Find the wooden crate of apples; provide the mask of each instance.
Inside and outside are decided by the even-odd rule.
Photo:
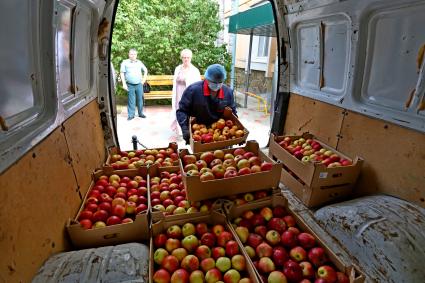
[[[148,187],[151,205],[151,218],[154,223],[165,218],[172,220],[187,219],[208,214],[213,210],[221,208],[223,200],[206,200],[194,202],[190,202],[186,197],[186,190],[183,183],[181,174],[180,167],[161,167],[153,165],[149,168]]]
[[[227,224],[225,216],[215,212],[202,217],[195,217],[188,222],[187,220],[173,221],[161,221],[152,225],[152,236],[150,245],[151,251],[151,262],[149,282],[158,283],[169,282],[173,283],[184,282],[227,282],[252,283],[259,282],[253,267],[243,250],[243,247],[235,240],[235,236],[231,231],[229,224]]]
[[[271,135],[270,140],[269,156],[282,162],[283,168],[281,178],[281,182],[288,187],[309,207],[316,206],[349,195],[360,173],[363,159],[359,157],[352,159],[330,147],[317,139],[311,134],[306,133],[301,136],[279,136]]]
[[[226,213],[234,231],[238,235],[238,239],[244,247],[255,267],[262,282],[296,282],[335,283],[364,282],[364,276],[352,266],[346,266],[300,218],[287,207],[286,200],[281,196],[273,196],[273,198],[260,203],[235,206],[229,209]]]
[[[174,166],[178,165],[178,147],[176,143],[170,143],[167,148],[147,149],[142,149],[127,151],[122,151],[117,148],[112,148],[109,155],[103,168],[105,170],[112,170],[135,169],[139,168],[143,166],[147,166],[157,164],[162,167]]]
[[[67,229],[74,246],[81,247],[90,247],[122,243],[130,241],[136,241],[149,238],[148,220],[149,202],[147,183],[147,168],[140,168],[140,170],[121,170],[109,174],[101,170],[94,172],[92,178],[92,182],[89,189],[75,218],[67,224]],[[108,235],[119,235],[114,237],[108,237]]]
[[[223,113],[223,117],[210,125],[206,125],[197,123],[196,119],[192,118],[190,124],[190,145],[194,153],[207,151],[217,149],[222,149],[233,145],[245,143],[249,133],[240,122],[230,109],[226,108]]]
[[[180,166],[188,200],[193,201],[223,197],[230,195],[278,187],[281,169],[281,164],[278,164],[265,155],[259,148],[258,143],[252,141],[248,141],[245,147],[241,147],[234,149],[217,150],[191,154],[185,149],[180,151]]]

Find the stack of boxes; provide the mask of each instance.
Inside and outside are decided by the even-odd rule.
[[[229,231],[237,242],[240,252],[246,260],[246,269],[242,273],[253,282],[265,282],[264,274],[260,274],[256,265],[250,258],[231,223],[245,211],[268,207],[282,206],[297,219],[298,227],[315,235],[318,243],[325,248],[332,263],[349,277],[351,282],[361,282],[363,277],[352,265],[344,265],[338,258],[289,207],[279,188],[280,181],[309,207],[319,205],[350,193],[360,170],[362,160],[358,158],[354,159],[351,166],[328,168],[318,163],[303,163],[278,144],[285,138],[271,135],[269,157],[259,149],[258,143],[254,141],[246,141],[248,132],[234,115],[226,112],[225,119],[231,120],[244,134],[237,138],[204,143],[191,139],[192,154],[186,149],[178,151],[176,144],[171,144],[166,148],[151,150],[138,151],[130,166],[117,162],[118,156],[130,154],[116,149],[112,150],[102,170],[93,173],[91,185],[75,218],[68,221],[67,229],[74,246],[79,248],[112,245],[133,241],[139,242],[150,241],[151,257],[150,283],[155,273],[153,238],[174,225],[183,225],[188,222],[195,223],[205,222],[210,225],[222,225]],[[224,154],[233,154],[237,149],[252,153],[259,158],[258,169],[224,178],[222,176],[207,180],[201,180],[200,176],[186,169],[185,159],[189,154],[199,160],[202,154],[209,151],[220,150]],[[122,218],[131,218],[125,223],[105,226],[94,222],[97,220],[106,224],[106,220],[100,221],[98,216],[93,219],[90,227],[83,225],[82,212],[87,210],[90,202],[100,205],[100,194],[109,192],[95,192],[98,185],[104,183],[104,187],[112,186],[121,193],[121,198],[126,199],[126,207],[132,194],[137,195],[131,198],[139,211],[126,211]],[[150,157],[146,163],[146,153],[162,154],[159,161]],[[119,176],[117,183],[105,182]],[[93,213],[101,209],[93,207]],[[191,120],[191,126],[197,121]],[[269,164],[263,168],[259,165]],[[240,145],[235,148],[229,148],[235,145]],[[143,162],[136,163],[143,158]],[[322,143],[325,148],[329,147]]]

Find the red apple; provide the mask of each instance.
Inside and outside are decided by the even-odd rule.
[[[108,217],[109,216],[107,211],[103,210],[100,210],[96,211],[93,215],[93,221],[95,222],[99,221],[106,222],[106,221]]]
[[[80,225],[84,228],[82,229],[91,229],[92,227],[92,221],[89,219],[81,219],[83,220],[79,221]]]
[[[201,269],[205,272],[206,272],[214,268],[215,268],[215,260],[212,258],[205,258],[207,259],[203,259],[200,264]]]
[[[251,233],[248,237],[248,242],[247,240],[248,245],[256,249],[258,245],[260,245],[262,242],[262,237],[260,235],[253,233]]]
[[[208,246],[204,245],[201,245],[196,249],[195,254],[201,261],[206,258],[210,258],[211,256],[211,250]]]
[[[117,204],[117,205],[114,206],[113,205],[111,214],[119,217],[122,218],[125,216],[126,211],[125,206]]]
[[[165,257],[166,257],[170,254],[165,249],[161,248],[155,250],[154,255],[154,262],[159,265],[162,265],[162,263]]]
[[[84,219],[87,219],[92,220],[93,214],[93,212],[88,210],[84,210],[80,212],[78,219],[80,221]]]
[[[167,237],[164,233],[163,233],[156,235],[154,238],[154,247],[157,248],[164,247],[166,242],[168,238]]]
[[[348,283],[350,282],[348,276],[341,272],[337,271],[336,273],[337,277],[337,282],[340,283]]]
[[[271,257],[273,253],[273,251],[272,247],[268,244],[264,242],[260,244],[256,247],[256,254],[259,258],[266,257]]]
[[[303,261],[307,259],[307,253],[302,247],[298,246],[291,249],[289,254],[291,258],[292,259],[297,262],[299,262]]]
[[[308,233],[302,232],[304,233],[300,233],[297,237],[299,243],[303,248],[308,249],[309,249],[315,246],[316,242],[314,236]]]
[[[266,226],[262,225],[258,226],[256,226],[254,230],[255,233],[259,235],[264,239],[266,239],[267,231],[268,231]]]
[[[300,262],[299,264],[302,270],[303,276],[306,278],[314,278],[315,272],[313,265],[310,262],[306,261],[302,261],[304,262]]]
[[[199,242],[196,236],[192,235],[190,235],[186,237],[181,241],[182,247],[184,247],[189,253],[194,252],[199,245]]]
[[[106,224],[109,226],[119,224],[121,223],[121,218],[117,216],[113,215],[111,216],[107,219]]]
[[[319,247],[315,247],[311,249],[310,249],[308,253],[308,257],[309,261],[315,265],[317,267],[318,267],[325,264],[327,261],[327,257],[326,252],[323,248]]]
[[[187,255],[186,258],[185,256],[181,262],[181,267],[185,269],[189,272],[191,272],[197,270],[199,267],[199,259],[194,255]]]
[[[275,265],[272,260],[268,257],[261,257],[258,263],[258,267],[259,271],[263,273],[267,273],[271,272],[275,270]]]
[[[279,246],[280,247],[275,247],[273,250],[272,258],[274,263],[279,267],[282,267],[284,263],[285,262],[287,261],[289,257],[285,249],[284,248]]]
[[[270,230],[274,230],[281,234],[282,233],[286,230],[286,224],[284,220],[280,218],[274,217],[267,223],[267,228]]]
[[[207,223],[198,223],[196,226],[196,233],[198,237],[200,237],[204,234],[208,232],[208,228],[206,224]]]
[[[216,237],[217,237],[224,231],[225,231],[224,227],[222,226],[224,225],[218,224],[214,226],[213,226],[212,230]]]
[[[233,257],[235,255],[239,253],[239,247],[236,241],[232,240],[231,240],[227,242],[225,248],[225,254],[229,257]]]
[[[288,280],[289,281],[298,282],[302,280],[303,276],[302,270],[298,263],[292,260],[289,260],[284,263],[284,267],[283,271]]]
[[[167,271],[171,273],[178,269],[179,265],[179,261],[178,260],[175,256],[169,255],[165,257],[162,262],[162,268],[166,269]]]
[[[291,248],[296,246],[297,244],[297,238],[295,234],[293,232],[289,231],[286,231],[282,233],[281,238],[281,243],[285,246]]]
[[[285,208],[281,206],[276,206],[278,207],[273,208],[273,215],[276,217],[282,217],[284,216],[286,212]]]
[[[211,253],[213,258],[216,260],[221,257],[225,256],[225,249],[222,247],[215,247],[211,249],[213,250],[212,251]]]
[[[170,282],[170,275],[167,270],[163,269],[160,269],[156,271],[153,276],[153,282],[156,283],[166,283]]]
[[[216,268],[209,269],[205,276],[205,279],[207,283],[212,282],[216,282],[221,280],[222,279],[222,275],[220,271]]]
[[[326,265],[322,266],[320,266],[317,271],[317,277],[323,279],[324,279],[329,283],[333,283],[337,281],[337,274],[335,270],[330,266]]]
[[[165,245],[166,250],[170,253],[174,250],[181,247],[181,244],[179,240],[178,239],[168,238]]]
[[[208,233],[204,233],[201,237],[201,244],[204,245],[205,245],[211,248],[215,245],[216,239],[215,235],[212,233],[206,232]]]
[[[233,237],[231,233],[227,231],[222,231],[217,237],[217,244],[222,247],[225,247],[227,242],[233,239]]]
[[[166,233],[169,238],[171,238],[180,239],[182,236],[182,231],[179,225],[173,225],[168,228]]]
[[[184,269],[178,269],[172,274],[170,283],[188,283],[189,281],[189,273]]]

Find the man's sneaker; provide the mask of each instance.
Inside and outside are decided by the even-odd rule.
[[[129,121],[135,118],[133,117],[128,117],[127,120]]]
[[[142,114],[140,115],[139,116],[139,117],[144,118],[145,118],[147,117],[143,114]]]

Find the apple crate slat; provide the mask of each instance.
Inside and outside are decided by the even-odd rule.
[[[243,150],[252,152],[260,158],[260,160],[272,163],[272,168],[268,171],[264,171],[222,179],[217,179],[206,181],[201,181],[199,176],[187,176],[183,169],[184,168],[182,159],[189,154],[188,150],[186,149],[181,150],[179,154],[180,158],[180,166],[182,173],[183,182],[186,188],[186,192],[188,200],[193,201],[198,201],[208,199],[212,199],[237,194],[251,192],[266,189],[277,188],[279,184],[279,180],[281,172],[282,165],[275,162],[261,151],[257,142],[253,141],[248,141],[244,147],[238,147],[245,149]],[[236,148],[232,149],[224,149],[223,153],[232,153]],[[198,161],[198,159],[202,153],[194,153]]]
[[[149,164],[143,164],[137,165],[139,164],[134,164],[134,169],[133,166],[128,167],[130,163],[125,164],[125,163],[113,165],[118,160],[114,160],[114,155],[118,155],[122,157],[120,153],[124,152],[127,154],[133,152],[135,153],[135,157],[139,158],[143,154],[148,155],[152,155],[150,152],[154,151],[163,151],[161,150],[167,151],[167,149],[171,149],[176,155],[172,154],[174,159],[171,165],[160,165],[164,167],[170,166],[170,167],[174,166],[178,166],[178,147],[177,143],[171,142],[173,143],[169,143],[168,147],[149,149],[140,149],[136,150],[122,151],[118,148],[114,147],[110,149],[109,154],[105,163],[102,169],[108,172],[115,170],[137,169],[139,167],[143,167],[149,165],[153,165],[155,160],[157,160],[156,156],[153,155],[154,158],[153,162],[149,162]],[[131,157],[125,157],[130,161]],[[135,163],[138,161],[133,161]],[[145,153],[148,152],[148,154]],[[165,156],[168,157],[170,156]]]
[[[276,136],[271,133],[269,145],[269,157],[282,163],[281,182],[286,186],[308,207],[314,207],[350,195],[360,173],[363,162],[363,159],[359,157],[352,159],[322,142],[309,133],[305,133],[301,136],[287,136],[294,140],[300,138],[309,139],[313,139],[319,143],[322,148],[329,150],[348,160],[352,161],[352,165],[338,166],[330,168],[319,162],[302,162],[278,144],[284,140],[285,136]]]
[[[236,205],[225,207],[225,211],[229,224],[230,228],[232,231],[240,245],[244,246],[237,234],[235,229],[232,225],[232,221],[237,218],[242,216],[244,212],[251,210],[253,211],[261,208],[268,207],[272,209],[278,206],[280,206],[284,208],[288,215],[291,215],[295,220],[296,225],[301,228],[301,232],[305,232],[311,234],[315,238],[316,246],[321,247],[324,249],[329,260],[337,269],[345,274],[348,278],[350,283],[362,283],[365,281],[365,277],[358,267],[353,264],[348,265],[343,263],[341,260],[324,242],[307,224],[297,213],[291,210],[286,199],[280,195],[273,195],[272,198],[266,199],[260,202],[253,203],[249,203],[242,205]],[[266,283],[261,278],[259,271],[256,268],[255,271],[260,282]],[[252,263],[251,257],[249,260]]]
[[[92,175],[92,180],[89,188],[75,217],[75,218],[67,220],[66,228],[74,247],[83,248],[87,248],[111,245],[120,244],[130,242],[140,242],[144,240],[148,240],[150,235],[148,215],[150,208],[149,198],[147,198],[147,209],[135,215],[133,222],[113,225],[98,228],[84,229],[78,221],[80,214],[84,209],[91,190],[95,186],[95,182],[103,175],[110,176],[114,173],[120,177],[126,177],[133,178],[136,176],[141,176],[145,180],[147,180],[148,170],[145,166],[136,170],[123,170],[108,172],[101,170],[96,171]]]
[[[223,119],[230,120],[236,125],[237,125],[240,130],[244,131],[243,136],[237,138],[221,141],[216,141],[208,143],[203,143],[199,141],[195,141],[193,138],[192,127],[196,122],[195,118],[190,118],[190,144],[191,148],[194,153],[203,152],[217,149],[221,149],[245,143],[248,137],[249,132],[242,124],[229,108],[225,108],[223,115]]]
[[[241,255],[245,258],[246,264],[246,276],[254,283],[259,283],[259,281],[254,267],[243,247],[237,239],[237,236],[231,228],[229,224],[226,219],[226,216],[219,212],[214,211],[206,215],[197,217],[189,219],[169,220],[169,219],[162,220],[156,223],[153,223],[151,227],[152,235],[150,242],[150,259],[149,278],[149,282],[153,282],[153,277],[155,272],[154,263],[154,251],[155,249],[153,241],[154,241],[154,237],[161,233],[164,233],[170,226],[177,225],[181,226],[188,222],[193,224],[202,223],[206,223],[207,225],[211,225],[222,224],[225,230],[230,232],[235,240],[238,244],[239,250]]]

